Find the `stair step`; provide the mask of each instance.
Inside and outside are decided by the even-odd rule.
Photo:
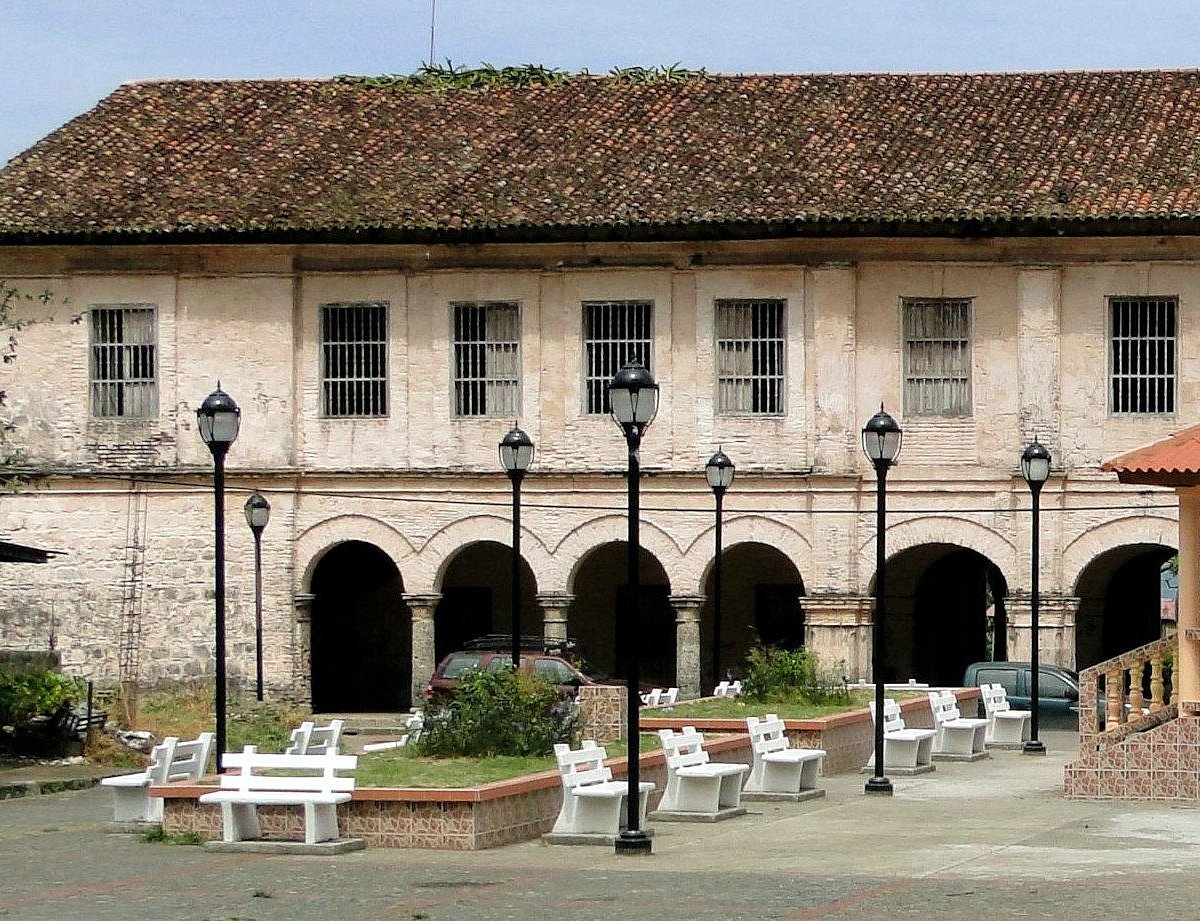
[[[332,719],[341,719],[345,721],[343,735],[386,735],[400,733],[410,715],[409,711],[394,713],[330,713],[314,714],[312,718],[318,725],[325,725]]]

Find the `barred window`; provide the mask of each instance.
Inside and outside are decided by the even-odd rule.
[[[156,340],[157,336],[155,308],[150,305],[117,305],[92,308],[90,312],[90,368],[91,414],[99,418],[152,418],[157,415],[158,405]]]
[[[387,414],[387,304],[383,302],[327,303],[321,306],[322,414],[327,417],[379,417]]]
[[[905,298],[902,302],[904,349],[904,411],[906,415],[967,415],[971,413],[971,300],[952,298]]]
[[[455,413],[459,416],[490,416],[513,417],[519,416],[520,368],[519,304],[513,302],[484,302],[480,303],[453,303]]]
[[[718,412],[736,413],[779,414],[783,412],[785,300],[720,299],[716,301],[716,312]]]
[[[651,365],[652,347],[652,302],[636,300],[583,301],[584,346],[586,366],[586,412],[590,414],[602,414],[610,412],[608,387],[617,371],[630,361],[636,359],[649,369]]]
[[[1111,411],[1115,413],[1173,413],[1175,409],[1177,320],[1177,299],[1173,297],[1112,297],[1110,301],[1110,374]]]

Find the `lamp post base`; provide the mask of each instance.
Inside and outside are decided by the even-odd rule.
[[[615,854],[620,855],[651,855],[652,841],[642,830],[627,830],[622,832],[615,838]]]
[[[1036,755],[1044,755],[1048,752],[1043,742],[1039,740],[1031,740],[1025,742],[1022,750],[1023,754]]]
[[[865,782],[864,793],[871,794],[891,796],[894,792],[892,782],[886,777],[872,777]]]

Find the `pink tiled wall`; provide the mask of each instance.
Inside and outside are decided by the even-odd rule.
[[[1200,801],[1200,716],[1183,716],[1149,730],[1132,735],[1104,750],[1087,752],[1065,769],[1065,795],[1069,798],[1162,800],[1188,802]]]

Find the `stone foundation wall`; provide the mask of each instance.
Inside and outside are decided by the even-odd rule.
[[[1200,800],[1200,716],[1182,716],[1160,726],[1130,736],[1113,746],[1089,752],[1067,766],[1064,773],[1064,790],[1067,798],[1113,800],[1156,800],[1195,803]]]
[[[625,739],[627,722],[626,718],[627,700],[626,688],[622,686],[605,685],[580,686],[577,699],[582,711],[581,738],[594,740],[600,744]]]

